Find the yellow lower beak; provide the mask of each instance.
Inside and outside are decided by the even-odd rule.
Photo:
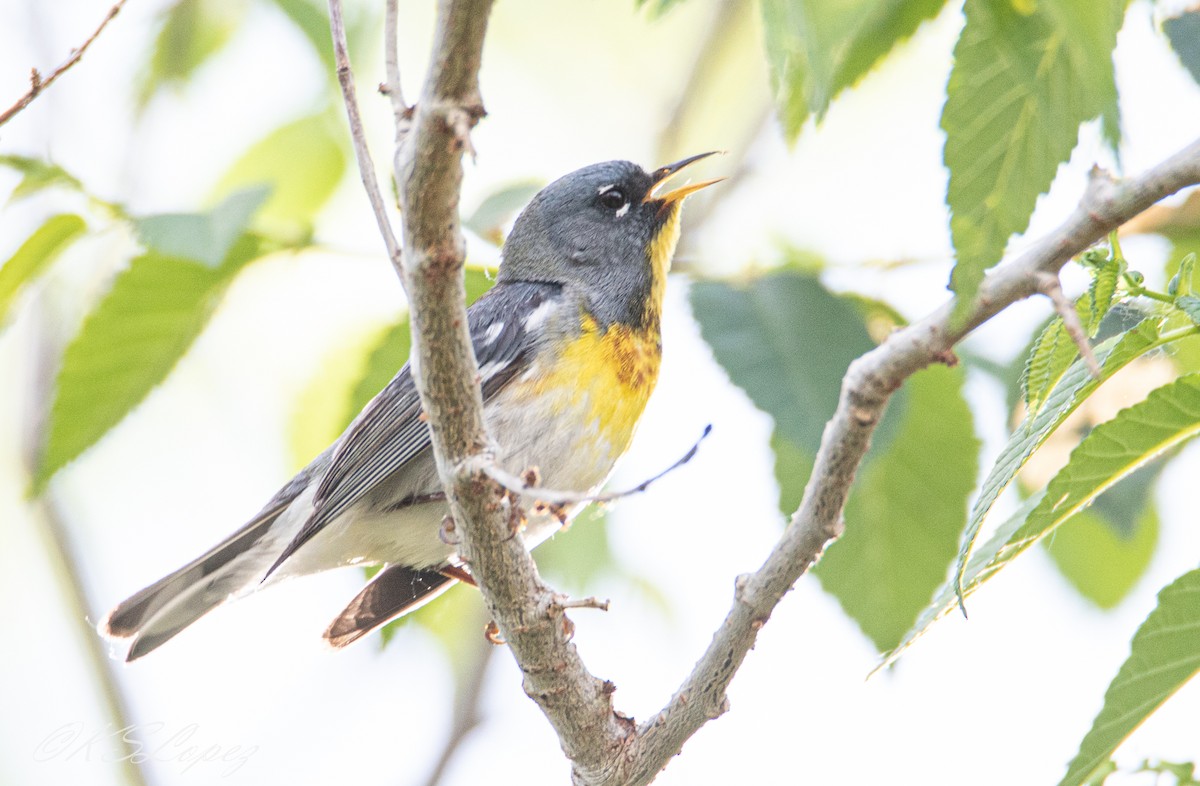
[[[658,189],[685,168],[694,163],[715,154],[721,151],[712,151],[690,157],[655,170],[651,176],[655,185],[647,194],[643,202],[658,201],[665,206],[679,201],[699,190],[725,179],[717,178],[683,186],[661,195],[654,194]]]

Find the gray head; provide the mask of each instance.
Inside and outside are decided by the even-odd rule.
[[[629,161],[611,161],[588,166],[554,181],[539,192],[519,216],[503,248],[498,281],[533,281],[580,285],[597,317],[605,324],[616,321],[637,326],[660,309],[664,281],[678,237],[680,207],[685,196],[716,181],[704,181],[656,196],[655,189],[688,165],[713,153],[704,153],[649,172]]]

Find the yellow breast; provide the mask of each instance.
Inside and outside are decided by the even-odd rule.
[[[661,346],[657,330],[636,331],[626,326],[615,324],[602,331],[592,318],[584,318],[580,335],[564,347],[549,372],[525,382],[525,395],[536,396],[548,403],[557,422],[564,424],[574,422],[581,440],[590,441],[613,461],[629,447],[637,424],[657,380],[661,357]]]

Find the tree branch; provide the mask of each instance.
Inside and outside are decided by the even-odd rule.
[[[944,358],[964,336],[1012,304],[1037,293],[1045,275],[1056,276],[1065,263],[1120,225],[1165,197],[1200,181],[1200,139],[1137,178],[1118,183],[1100,169],[1093,169],[1083,200],[1065,223],[1016,260],[1000,265],[988,276],[962,322],[952,323],[953,300],[926,318],[892,334],[883,344],[852,363],[844,379],[838,408],[826,427],[802,503],[760,570],[737,578],[734,605],[696,667],[664,709],[639,728],[637,738],[626,754],[631,765],[609,784],[647,784],[679,751],[686,740],[707,721],[728,708],[725,690],[776,605],[843,529],[842,513],[853,478],[892,394],[914,373]]]
[[[962,320],[952,323],[953,301],[927,318],[895,333],[848,369],[837,411],[827,426],[802,505],[759,571],[738,578],[733,606],[704,655],[664,709],[639,727],[612,707],[613,684],[590,675],[571,641],[573,625],[563,612],[572,604],[543,584],[518,532],[521,514],[510,493],[488,475],[494,452],[485,428],[477,365],[469,342],[462,273],[465,249],[458,214],[463,152],[471,150],[469,132],[484,113],[478,89],[478,71],[491,0],[440,0],[431,62],[419,100],[400,139],[395,164],[404,225],[404,267],[393,258],[409,296],[413,323],[413,370],[431,430],[435,456],[460,539],[459,550],[477,580],[486,605],[523,672],[525,690],[545,712],[572,764],[572,781],[581,786],[648,784],[703,724],[727,710],[726,689],[777,603],[842,529],[842,511],[855,474],[892,393],[913,373],[944,358],[966,334],[1016,301],[1031,296],[1073,256],[1166,195],[1200,181],[1200,140],[1140,177],[1119,184],[1096,169],[1079,208],[1064,225],[1018,259],[995,268]]]
[[[360,176],[393,267],[400,271],[403,265],[400,245],[392,228],[390,220],[379,186],[372,157],[367,142],[356,97],[355,79],[348,53],[347,39],[340,0],[329,0],[330,22],[337,74],[342,93]]]
[[[71,50],[69,57],[48,76],[43,77],[36,68],[31,69],[30,79],[31,85],[29,90],[10,107],[0,114],[0,127],[24,109],[39,95],[63,74],[81,60],[83,55],[110,22],[121,10],[127,0],[117,0],[88,39],[77,48]]]

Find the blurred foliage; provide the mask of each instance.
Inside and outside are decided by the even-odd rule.
[[[217,184],[214,194],[218,197],[249,187],[267,186],[271,194],[257,216],[259,230],[295,242],[304,242],[310,237],[315,214],[328,200],[346,173],[349,156],[344,132],[332,111],[328,110],[300,118],[278,128],[253,145],[234,163]]]
[[[139,104],[144,107],[158,90],[168,86],[178,87],[190,80],[197,70],[227,44],[237,30],[247,6],[246,0],[180,0],[167,9],[150,57],[149,69],[145,71],[139,94]]]
[[[815,574],[881,650],[896,644],[944,578],[955,554],[970,492],[974,486],[978,448],[972,418],[961,394],[962,372],[950,369],[930,369],[914,377],[892,404],[880,424],[845,511],[846,531],[819,563]],[[892,314],[865,299],[833,295],[813,275],[793,268],[776,271],[744,283],[696,282],[691,289],[692,304],[704,337],[733,381],[745,390],[757,406],[776,419],[772,440],[782,512],[788,516],[799,504],[825,424],[837,406],[842,377],[850,361],[875,346],[866,327],[869,319]]]
[[[1183,65],[1197,82],[1200,82],[1200,11],[1194,8],[1181,14],[1165,19],[1162,24],[1163,30]]]
[[[79,333],[67,347],[55,383],[55,394],[49,417],[47,443],[33,481],[33,491],[40,492],[55,473],[97,441],[128,414],[169,373],[205,325],[237,271],[262,254],[261,239],[245,233],[233,245],[218,268],[197,260],[169,255],[152,248],[132,261],[128,269],[118,276],[112,288],[87,317]]]

